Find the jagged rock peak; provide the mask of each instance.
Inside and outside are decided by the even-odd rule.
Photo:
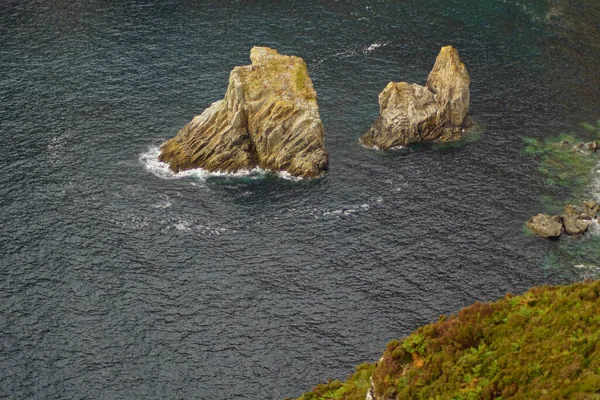
[[[437,140],[445,141],[460,138],[465,127],[469,124],[467,116],[470,99],[470,93],[469,89],[470,79],[465,66],[460,60],[458,53],[452,46],[445,46],[440,51],[433,68],[428,77],[426,86],[401,82],[390,82],[379,95],[380,115],[370,129],[360,139],[365,146],[383,149],[409,145],[426,141]]]
[[[252,169],[256,167],[276,172],[283,171],[298,177],[315,177],[320,175],[328,168],[328,156],[324,146],[324,132],[318,109],[317,97],[305,63],[300,57],[281,55],[275,50],[265,47],[254,47],[250,53],[251,65],[234,67],[230,75],[228,87],[224,99],[214,103],[201,114],[197,116],[161,147],[160,160],[169,164],[174,172],[195,168],[202,168],[209,171],[232,172]]]
[[[427,86],[429,90],[433,92],[444,118],[448,125],[456,127],[462,126],[467,116],[470,100],[470,78],[465,65],[461,61],[457,50],[451,46],[444,46],[441,50],[436,59],[434,66],[427,79]]]

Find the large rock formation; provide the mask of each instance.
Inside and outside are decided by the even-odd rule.
[[[296,177],[316,177],[328,168],[328,155],[324,147],[323,127],[319,114],[316,94],[304,62],[300,57],[279,55],[276,50],[264,47],[254,47],[249,54],[253,65],[235,67],[230,75],[228,88],[224,99],[214,103],[180,130],[175,137],[163,144],[159,158],[175,172],[199,167],[209,171],[234,172],[258,167],[272,171],[285,171]]]
[[[469,87],[470,79],[464,64],[460,61],[458,53],[452,46],[446,46],[441,49],[434,66],[428,77],[426,87],[404,82],[390,82],[379,96],[380,116],[368,131],[360,139],[365,146],[383,149],[408,145],[425,141],[438,140],[446,141],[460,138],[464,129],[468,124],[467,112],[469,107],[470,95]]]

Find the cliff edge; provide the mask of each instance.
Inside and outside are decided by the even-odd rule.
[[[508,295],[495,303],[476,303],[449,317],[442,316],[437,322],[422,327],[404,339],[390,342],[379,361],[362,365],[344,382],[333,380],[317,386],[312,391],[301,396],[300,400],[351,399],[384,400],[403,399],[596,399],[600,390],[600,280],[563,286],[547,286],[534,288],[520,296]]]

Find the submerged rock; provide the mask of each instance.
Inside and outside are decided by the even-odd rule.
[[[229,83],[224,99],[214,103],[180,130],[175,137],[163,144],[159,159],[168,164],[174,172],[196,168],[201,168],[213,172],[234,172],[258,167],[272,171],[285,171],[296,177],[316,177],[328,168],[328,156],[324,146],[324,132],[317,103],[317,96],[303,60],[298,57],[281,55],[275,50],[265,47],[254,47],[250,53],[251,65],[235,67],[230,74]]]
[[[469,89],[470,79],[465,66],[460,60],[457,50],[450,46],[446,46],[441,49],[434,66],[428,77],[426,87],[415,84],[409,84],[405,82],[390,82],[379,96],[380,116],[360,140],[365,146],[385,149],[433,140],[440,140],[445,141],[460,138],[464,129],[469,123],[467,116],[470,99],[470,93]]]
[[[539,214],[532,217],[527,221],[527,227],[537,235],[543,237],[549,238],[560,237],[562,230],[562,224],[560,216],[553,216],[545,214]]]

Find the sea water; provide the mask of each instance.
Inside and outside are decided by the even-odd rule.
[[[523,137],[541,138],[577,130],[581,121],[595,121],[600,113],[600,42],[598,5],[592,1],[347,1],[122,1],[3,0],[0,7],[0,132],[3,145],[0,160],[0,398],[278,399],[295,396],[328,378],[345,378],[360,362],[377,360],[387,342],[476,301],[492,301],[508,292],[519,293],[534,285],[566,283],[600,275],[598,266],[577,260],[576,251],[555,253],[560,243],[534,238],[522,229],[527,218],[544,210],[541,196],[569,197],[569,187],[551,187],[537,170],[539,160],[523,152]],[[297,181],[260,170],[233,176],[195,171],[176,177],[156,160],[157,148],[196,115],[223,96],[232,67],[249,63],[249,50],[257,44],[304,58],[317,93],[331,167],[325,178]],[[378,116],[377,96],[390,80],[424,83],[441,46],[456,46],[471,76],[471,118],[484,129],[475,138],[449,146],[427,146],[389,151],[366,149],[357,141]]]

